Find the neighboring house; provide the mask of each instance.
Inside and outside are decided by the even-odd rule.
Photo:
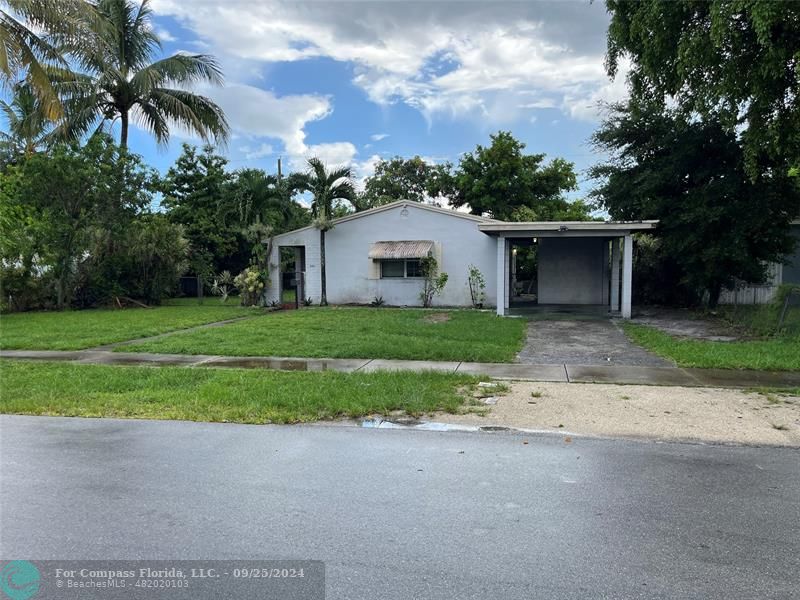
[[[775,295],[779,286],[783,284],[800,284],[800,220],[791,222],[792,234],[797,241],[793,254],[786,256],[784,262],[772,263],[768,266],[768,274],[766,282],[760,285],[743,284],[732,290],[723,290],[720,299],[720,304],[760,304],[769,303]]]
[[[334,220],[334,228],[325,233],[326,251],[327,297],[330,304],[366,304],[378,297],[388,305],[419,306],[422,287],[420,260],[429,254],[436,257],[440,270],[449,274],[449,280],[441,295],[434,299],[435,304],[445,306],[471,306],[468,283],[469,268],[472,264],[480,270],[486,281],[486,305],[497,307],[497,314],[504,315],[515,307],[515,297],[520,304],[589,305],[602,306],[629,318],[632,283],[632,232],[652,229],[656,222],[505,222],[410,201],[399,201]],[[274,236],[270,258],[270,283],[266,291],[268,301],[279,302],[282,297],[284,278],[281,272],[281,251],[293,250],[294,267],[285,270],[295,272],[299,297],[320,302],[320,232],[313,225]],[[517,247],[537,246],[538,265],[536,281],[529,283],[524,298],[519,295],[512,269]]]

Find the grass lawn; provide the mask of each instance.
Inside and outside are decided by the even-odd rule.
[[[154,308],[98,309],[78,311],[17,313],[0,315],[0,346],[4,349],[30,349],[73,350],[154,335],[207,323],[255,314],[252,309],[239,308],[238,299],[231,299],[224,305],[216,298],[205,300],[201,306],[196,299],[183,299],[173,304]]]
[[[729,342],[679,339],[651,327],[630,323],[623,323],[624,330],[633,341],[661,356],[672,360],[682,367],[771,370],[800,370],[800,337],[778,337],[764,340]]]
[[[522,346],[526,323],[523,319],[500,318],[491,313],[466,310],[436,311],[415,309],[369,308],[316,308],[278,312],[218,328],[177,334],[153,341],[125,347],[125,351],[140,351],[191,354],[218,354],[236,356],[269,356],[406,359],[494,362],[512,361]]]
[[[470,376],[431,372],[409,373],[384,372],[352,374],[333,372],[310,373],[250,370],[167,367],[126,367],[32,362],[5,360],[0,362],[0,378],[4,383],[0,412],[10,414],[137,418],[250,423],[289,423],[402,411],[415,415],[438,410],[456,412],[464,405],[466,393],[479,379]]]

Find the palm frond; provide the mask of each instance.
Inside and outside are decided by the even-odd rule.
[[[182,127],[188,131],[199,135],[208,142],[212,137],[216,143],[226,143],[229,133],[229,127],[223,111],[218,105],[208,98],[187,91],[167,88],[157,88],[151,91],[150,97],[147,103],[158,109],[164,119],[172,122]],[[169,139],[168,132],[166,137],[156,137],[157,141],[162,144],[166,143]]]
[[[178,54],[155,62],[139,70],[131,80],[131,84],[137,88],[147,90],[159,87],[177,85],[187,85],[202,82],[208,82],[214,85],[222,85],[224,78],[217,62],[212,56],[200,54],[195,55],[183,54]]]

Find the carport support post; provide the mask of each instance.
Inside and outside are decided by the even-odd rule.
[[[497,249],[496,272],[497,281],[496,284],[496,298],[497,316],[506,316],[506,302],[508,265],[507,258],[507,241],[502,235],[498,235],[497,240]]]
[[[621,313],[623,318],[627,319],[631,318],[632,275],[632,235],[629,234],[624,236],[623,259],[622,299]]]
[[[612,246],[611,251],[611,280],[610,303],[610,311],[615,312],[620,311],[620,300],[619,296],[620,286],[620,238],[612,238],[611,242]]]

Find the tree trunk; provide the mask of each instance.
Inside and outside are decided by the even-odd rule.
[[[328,306],[326,288],[326,262],[325,239],[325,230],[320,228],[320,259],[321,281],[321,295],[320,306]]]
[[[722,289],[722,285],[719,283],[714,283],[709,286],[708,291],[709,292],[708,307],[711,311],[717,308]]]
[[[121,127],[120,144],[121,148],[127,149],[129,121],[129,117],[127,112],[121,112]]]

